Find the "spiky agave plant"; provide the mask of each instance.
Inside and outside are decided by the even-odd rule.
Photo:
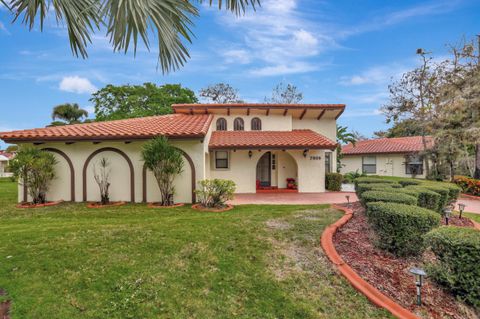
[[[110,200],[109,195],[110,179],[110,175],[111,169],[109,168],[110,164],[107,158],[101,158],[98,163],[94,165],[93,170],[94,174],[94,178],[100,190],[101,204],[105,205],[109,204]],[[97,164],[99,168],[99,171],[97,171]]]

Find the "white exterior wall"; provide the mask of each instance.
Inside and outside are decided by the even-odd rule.
[[[59,142],[39,145],[38,148],[55,148],[65,153],[71,159],[75,172],[75,200],[79,202],[83,201],[83,167],[88,157],[97,150],[108,147],[116,148],[124,152],[131,160],[134,170],[135,202],[141,202],[143,198],[143,187],[142,183],[143,163],[141,156],[141,149],[143,142],[133,142],[129,144],[122,142],[104,142],[97,144],[90,142],[79,142],[69,145]],[[111,178],[110,195],[112,201],[130,201],[130,169],[128,163],[120,154],[110,151],[105,151],[94,156],[88,165],[86,175],[87,179],[87,201],[99,201],[99,190],[93,176],[93,167],[103,156],[111,161]],[[52,182],[51,187],[47,195],[47,200],[70,200],[70,171],[66,161],[61,156],[55,155],[58,160],[57,171],[57,178]],[[205,178],[205,168],[204,145],[203,141],[197,140],[171,140],[171,144],[188,153],[194,163],[197,181]],[[191,171],[188,160],[184,159],[184,172],[176,179],[175,183],[177,194],[173,199],[177,202],[191,202]],[[158,188],[155,184],[153,174],[147,170],[147,200],[158,201]],[[23,201],[23,187],[19,187],[19,201]]]
[[[215,115],[213,120],[211,129],[216,131],[216,122],[218,118],[225,118],[227,122],[227,131],[234,131],[234,122],[235,118],[239,117],[244,120],[244,131],[251,131],[251,120],[256,117],[260,119],[262,123],[262,131],[292,131],[292,119],[291,115],[281,116],[283,115],[268,115],[270,116],[252,114],[248,116],[240,114],[235,114],[231,113],[231,115]]]
[[[365,156],[376,156],[376,164],[377,168],[376,173],[371,175],[389,176],[404,177],[413,177],[409,174],[405,174],[405,154],[374,154]],[[344,155],[341,161],[342,165],[341,169],[341,173],[344,174],[349,172],[353,172],[357,171],[361,173],[362,171],[362,159],[363,155]],[[418,178],[425,178],[425,162],[424,167],[423,174],[415,176]]]

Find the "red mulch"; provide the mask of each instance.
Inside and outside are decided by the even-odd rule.
[[[460,220],[459,216],[453,215],[449,218],[449,225],[451,225],[463,227],[471,227],[473,228],[474,226],[473,222],[468,218],[462,217]],[[445,225],[446,223],[445,218],[442,218],[442,225]]]
[[[457,319],[468,318],[479,318],[473,309],[456,300],[452,295],[427,278],[422,290],[423,305],[420,307],[416,306],[416,290],[413,276],[409,272],[410,267],[422,267],[425,261],[431,260],[435,257],[430,253],[426,253],[421,257],[399,258],[374,247],[375,234],[367,223],[364,208],[358,203],[353,204],[354,216],[349,222],[338,230],[334,237],[334,244],[338,252],[345,262],[351,267],[365,280],[374,286],[386,295],[404,307],[410,310],[423,318],[453,318]],[[457,217],[452,219],[452,224],[465,222]]]
[[[10,319],[9,312],[10,305],[10,301],[6,301],[4,302],[0,302],[0,319]],[[1,296],[5,295],[5,291],[1,289],[0,290],[0,296]]]

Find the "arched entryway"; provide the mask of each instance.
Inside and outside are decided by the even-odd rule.
[[[266,190],[287,189],[287,179],[294,179],[298,185],[298,168],[297,163],[293,156],[286,151],[282,150],[274,151],[267,151],[260,157],[256,165],[256,190]]]

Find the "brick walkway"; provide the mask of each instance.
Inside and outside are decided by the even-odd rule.
[[[326,204],[330,204],[347,203],[345,195],[350,195],[350,201],[354,202],[358,200],[355,193],[351,192],[327,192],[323,193],[266,193],[244,194],[236,194],[234,199],[230,203],[234,205],[249,204],[267,204],[282,205],[289,204],[293,205]],[[471,199],[463,197],[456,202],[458,203],[464,203],[466,206],[465,211],[480,214],[480,200]],[[458,211],[458,205],[454,208]]]

